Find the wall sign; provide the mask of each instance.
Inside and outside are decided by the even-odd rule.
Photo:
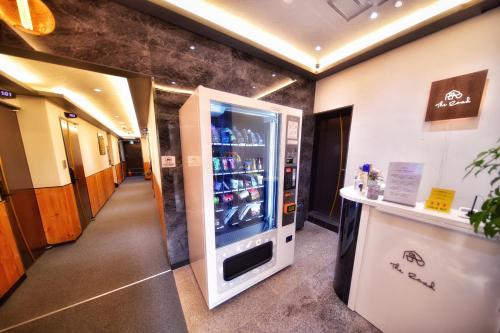
[[[472,117],[477,117],[488,70],[484,70],[477,72],[468,74],[442,80],[433,82],[431,88],[425,121],[432,121]]]
[[[164,168],[172,168],[176,167],[176,161],[175,156],[167,155],[169,156],[161,156],[161,167]]]
[[[411,250],[403,251],[403,260],[405,260],[411,264],[415,264],[414,268],[421,267],[425,267],[425,262],[421,256],[415,251]],[[419,283],[424,286],[432,290],[432,291],[436,291],[436,285],[434,281],[427,281],[420,278],[418,274],[414,272],[411,272],[415,269],[411,269],[412,271],[408,270],[407,275],[408,278]],[[407,274],[403,267],[399,262],[389,262],[392,269],[401,274]]]
[[[9,99],[11,99],[16,98],[16,94],[10,91],[4,89],[0,89],[0,98]]]
[[[70,118],[73,119],[78,118],[77,114],[69,112],[64,112],[64,114],[66,118]]]

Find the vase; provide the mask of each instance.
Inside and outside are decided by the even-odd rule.
[[[369,183],[367,187],[367,192],[366,197],[369,199],[373,200],[377,200],[380,192],[380,186],[377,184],[379,183]]]

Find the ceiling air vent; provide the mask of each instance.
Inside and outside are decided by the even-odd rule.
[[[331,7],[340,15],[347,21],[349,21],[374,6],[379,6],[388,0],[327,0],[328,5]]]

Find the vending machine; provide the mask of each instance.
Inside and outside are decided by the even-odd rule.
[[[254,99],[218,91],[199,86],[180,109],[180,123],[186,211],[188,234],[190,264],[209,309],[216,306],[293,263],[295,242],[295,216],[299,163],[302,111]]]

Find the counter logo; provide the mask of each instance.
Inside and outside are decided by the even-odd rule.
[[[421,256],[417,252],[413,250],[407,250],[403,252],[403,258],[410,263],[415,263],[419,267],[425,267],[425,262]],[[436,285],[434,281],[428,282],[422,279],[415,273],[409,271],[407,274],[408,278],[419,283],[433,291],[436,291],[435,287]],[[406,274],[403,268],[399,262],[389,262],[392,269],[401,274]]]
[[[425,121],[431,121],[473,117],[477,117],[487,74],[487,70],[482,71],[455,77],[433,82],[431,88]]]

